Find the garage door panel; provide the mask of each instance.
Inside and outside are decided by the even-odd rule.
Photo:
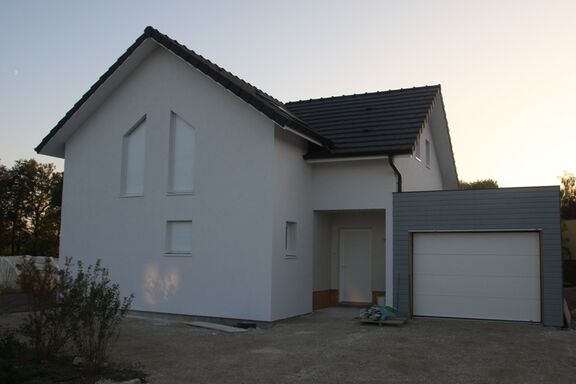
[[[414,295],[437,295],[460,296],[473,298],[482,297],[532,299],[539,295],[539,279],[535,278],[515,277],[506,278],[489,276],[473,276],[419,275],[415,274]],[[457,291],[453,287],[458,287]]]
[[[539,234],[535,232],[479,232],[477,233],[437,233],[415,234],[413,241],[413,315],[532,321],[540,321],[540,275]]]
[[[534,253],[534,250],[539,250],[539,238],[535,232],[471,232],[469,233],[436,233],[416,234],[423,242],[414,244],[414,253],[419,253],[423,251],[426,253],[442,253],[446,252],[446,243],[450,243],[450,249],[453,254],[481,254],[486,252],[486,246],[489,245],[491,252],[499,254],[522,255],[528,253]]]
[[[449,317],[460,318],[483,319],[522,321],[540,321],[539,301],[535,299],[516,300],[512,307],[508,299],[490,298],[478,298],[473,301],[466,297],[460,297],[438,296],[428,295],[430,296],[421,296],[414,301],[415,314],[415,316]],[[486,313],[485,308],[491,308],[490,314]]]
[[[446,254],[414,253],[414,257],[420,261],[414,265],[414,274],[425,272],[435,274],[478,275],[495,274],[501,276],[530,276],[539,277],[538,271],[539,267],[539,259],[538,254],[531,254],[516,256],[512,256],[504,254],[499,255],[481,254],[466,255],[466,263],[459,262],[463,254]],[[494,263],[498,263],[498,269],[494,270]]]

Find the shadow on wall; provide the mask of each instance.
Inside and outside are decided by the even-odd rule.
[[[144,275],[143,296],[146,302],[150,305],[156,305],[161,302],[167,300],[176,294],[179,284],[179,270],[172,268],[163,274],[162,274],[158,267],[154,265],[149,265],[146,269]]]

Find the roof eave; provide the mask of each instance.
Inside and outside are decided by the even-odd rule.
[[[105,93],[102,87],[113,88],[118,84],[111,84],[106,82],[115,75],[116,79],[115,83],[119,83],[144,59],[157,47],[157,43],[151,44],[142,44],[151,37],[147,31],[148,27],[144,34],[140,36],[94,84],[89,89],[73,106],[48,134],[35,149],[36,153],[60,157],[64,157],[64,144],[66,140],[62,140],[62,142],[50,143],[59,133],[62,134],[62,130],[67,130],[79,120],[78,112],[84,108],[85,110],[96,109],[96,106],[91,108],[87,103],[97,92],[101,94]],[[127,62],[131,62],[130,66],[122,66]],[[138,49],[143,45],[144,49]],[[87,115],[94,111],[90,111]]]
[[[337,150],[330,152],[308,152],[302,157],[306,160],[329,159],[335,159],[339,158],[343,159],[348,158],[353,158],[360,157],[364,158],[371,157],[378,158],[386,157],[411,154],[410,149],[397,149],[399,150],[387,151],[366,151],[344,152],[338,152]]]
[[[266,99],[260,99],[245,88],[256,90],[256,94],[261,91],[191,51],[179,43],[151,27],[147,27],[142,35],[117,60],[64,116],[35,149],[37,153],[59,157],[64,157],[64,146],[69,134],[74,130],[74,126],[81,123],[100,105],[96,102],[88,103],[95,95],[102,94],[102,88],[108,87],[110,92],[123,80],[123,76],[115,76],[119,79],[111,85],[109,80],[120,72],[126,63],[132,61],[138,64],[154,50],[139,49],[147,40],[155,42],[154,47],[160,45],[190,64],[243,100],[276,123],[282,126],[288,126],[310,141],[330,149],[334,146],[331,141],[308,128],[306,124],[279,106],[270,106]],[[130,72],[134,66],[129,66],[123,72]],[[136,60],[130,60],[136,56]],[[139,55],[138,51],[144,53]],[[59,136],[60,140],[55,139]]]

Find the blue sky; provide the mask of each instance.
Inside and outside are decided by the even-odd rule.
[[[150,24],[154,27],[242,78],[283,101],[437,84],[441,84],[459,174],[461,179],[496,178],[502,186],[555,185],[564,171],[576,173],[576,0],[502,0],[470,1],[466,0],[344,1],[128,1],[47,1],[5,0],[0,3],[0,162],[10,166],[15,159],[35,157],[44,162],[55,162],[61,169],[64,162],[44,156],[35,156],[33,149],[81,96]]]

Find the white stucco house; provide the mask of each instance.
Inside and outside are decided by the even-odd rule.
[[[146,30],[73,107],[36,149],[39,153],[66,159],[62,219],[61,256],[78,258],[92,263],[101,258],[125,294],[135,293],[134,310],[261,321],[274,321],[311,312],[315,308],[344,303],[368,303],[385,294],[387,304],[397,304],[393,252],[394,192],[457,189],[458,179],[439,85],[284,103],[275,99],[150,27]]]

